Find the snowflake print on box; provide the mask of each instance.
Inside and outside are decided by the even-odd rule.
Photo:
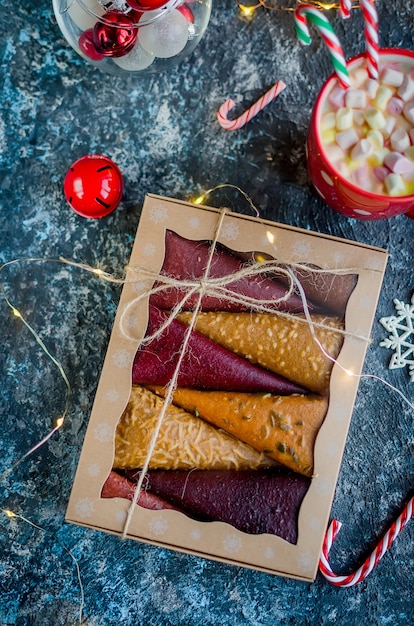
[[[390,361],[389,369],[397,369],[407,366],[410,374],[410,381],[414,383],[414,292],[411,299],[411,305],[394,298],[394,303],[397,314],[396,316],[384,317],[379,320],[386,330],[391,333],[388,338],[381,342],[380,346],[391,349],[395,351]]]

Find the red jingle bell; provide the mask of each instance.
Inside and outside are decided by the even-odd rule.
[[[132,8],[138,11],[148,11],[155,10],[159,9],[168,4],[169,0],[126,0],[128,5]]]
[[[64,194],[67,201],[73,210],[81,216],[89,218],[101,218],[106,216],[116,209],[122,197],[124,188],[123,177],[118,167],[112,160],[105,156],[96,154],[90,154],[82,157],[73,163],[66,174],[64,181]]]
[[[134,46],[137,40],[138,30],[134,25],[134,20],[126,14],[114,10],[108,12],[102,17],[102,21],[96,23],[93,29],[93,39],[96,49],[105,56],[114,57],[120,57],[126,55]]]
[[[88,29],[80,35],[78,42],[80,50],[90,59],[96,61],[104,59],[106,56],[96,49],[93,38],[93,29]]]

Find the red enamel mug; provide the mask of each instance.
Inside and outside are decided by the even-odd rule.
[[[414,219],[414,192],[409,195],[390,195],[375,193],[359,186],[352,182],[333,165],[322,139],[321,120],[324,114],[329,109],[329,99],[339,84],[335,73],[325,83],[317,98],[312,114],[306,142],[307,165],[311,180],[318,193],[329,206],[336,211],[349,217],[365,220],[374,220],[392,217],[402,213]],[[381,80],[381,72],[385,67],[402,69],[414,78],[414,51],[402,49],[381,49],[379,53],[379,74]],[[356,71],[361,72],[366,66],[366,58],[364,53],[353,58],[346,63],[351,80]]]

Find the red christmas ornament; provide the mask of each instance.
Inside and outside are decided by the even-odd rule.
[[[185,18],[189,23],[194,23],[194,15],[192,11],[188,5],[187,4],[183,4],[179,6],[178,5],[177,9]]]
[[[138,11],[149,11],[159,9],[168,4],[168,0],[126,0],[128,5],[132,8]]]
[[[105,56],[116,57],[120,57],[126,55],[133,47],[137,39],[138,30],[134,25],[134,21],[132,17],[115,10],[106,13],[102,18],[103,22],[97,22],[93,29],[93,39],[96,49]]]
[[[73,210],[85,218],[100,218],[104,217],[116,209],[122,197],[124,187],[122,175],[118,167],[112,160],[105,156],[96,154],[81,157],[71,165],[64,179],[64,195]]]
[[[97,61],[105,58],[105,55],[100,52],[96,49],[95,44],[93,38],[93,29],[88,29],[81,34],[78,41],[79,47],[81,50],[89,59]]]

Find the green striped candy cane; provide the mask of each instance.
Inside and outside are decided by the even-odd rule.
[[[311,42],[307,21],[311,22],[317,29],[328,47],[332,62],[339,81],[341,86],[345,89],[350,88],[350,80],[345,58],[342,47],[328,19],[317,9],[311,5],[307,4],[302,4],[297,7],[294,14],[294,20],[295,30],[300,42],[304,45],[309,45]]]

